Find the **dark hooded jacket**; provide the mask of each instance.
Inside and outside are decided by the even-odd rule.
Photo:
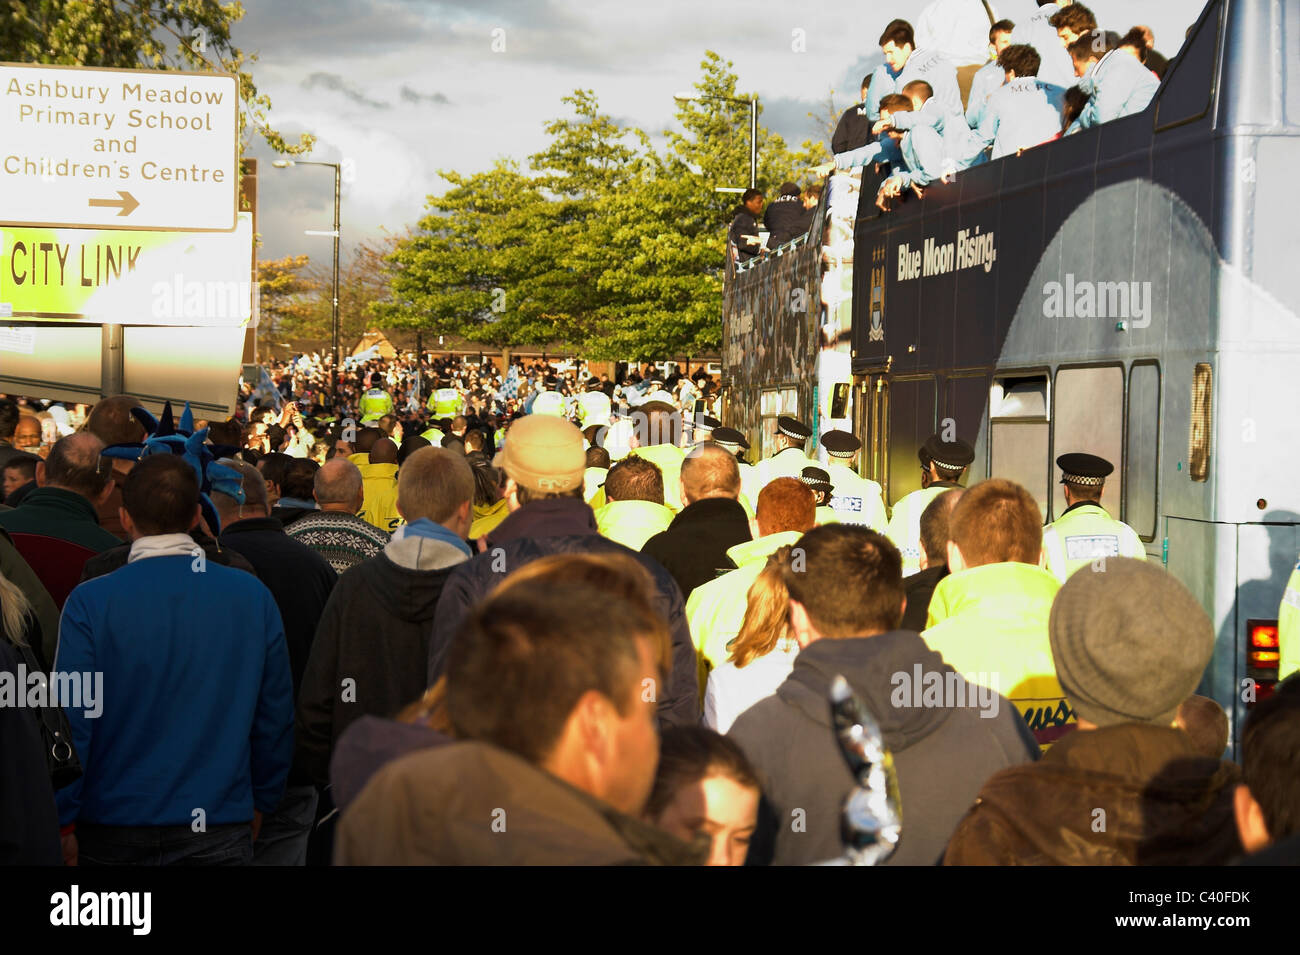
[[[700,717],[696,656],[687,624],[681,590],[669,573],[656,561],[599,535],[592,509],[580,499],[560,498],[532,501],[510,515],[488,536],[488,550],[452,570],[439,601],[428,659],[428,685],[432,685],[445,670],[448,648],[471,607],[480,601],[503,579],[503,568],[508,573],[536,559],[557,554],[592,553],[620,553],[634,558],[650,572],[657,589],[656,608],[668,624],[672,645],[670,685],[657,702],[661,724],[695,725]],[[593,626],[599,626],[599,608],[574,608]]]
[[[342,815],[336,840],[335,863],[341,865],[696,865],[703,863],[708,848],[698,842],[689,845],[648,824],[628,816],[510,752],[482,742],[460,741],[407,755],[383,767]]]
[[[721,572],[734,569],[736,565],[727,555],[727,550],[735,545],[752,539],[748,516],[737,500],[722,498],[706,498],[689,504],[674,517],[668,529],[650,538],[641,549],[641,553],[654,558],[671,574],[682,590],[683,600],[688,600],[694,588],[719,576]]]
[[[1233,795],[1241,773],[1235,764],[1199,755],[1190,737],[1178,728],[1136,723],[1125,723],[1069,734],[1053,745],[1038,764],[1009,768],[986,780],[973,807],[955,832],[943,861],[950,865],[1155,865],[1180,866],[1224,864],[1242,852],[1234,818]]]
[[[811,864],[841,855],[840,809],[854,782],[831,728],[828,691],[834,675],[842,674],[878,722],[897,770],[903,823],[900,844],[886,865],[929,865],[939,862],[948,839],[983,782],[996,771],[1035,760],[1039,749],[1016,710],[1004,697],[966,683],[915,633],[896,630],[870,638],[820,639],[798,653],[791,676],[770,696],[743,713],[727,734],[739,744],[756,768],[763,787],[765,805],[749,856],[750,864]],[[957,686],[958,693],[927,705],[919,688],[930,678]],[[985,705],[974,694],[982,692]]]
[[[938,582],[950,574],[946,563],[930,567],[904,578],[903,585],[906,598],[906,605],[900,628],[920,633],[926,629],[930,601]]]
[[[463,551],[446,542],[406,535],[387,544],[383,552],[340,575],[320,620],[299,693],[296,729],[298,765],[321,787],[328,783],[331,752],[345,728],[364,714],[388,718],[423,695],[436,608],[452,570],[467,559]]]

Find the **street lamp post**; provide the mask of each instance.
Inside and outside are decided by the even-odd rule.
[[[748,105],[750,112],[750,167],[749,188],[756,188],[757,154],[757,145],[756,141],[758,102],[757,97],[752,97],[747,99],[734,97],[703,95],[691,93],[677,93],[673,98],[680,102],[691,102],[711,99]]]
[[[332,319],[332,334],[333,364],[331,372],[331,398],[336,411],[339,403],[340,337],[339,306],[339,259],[340,237],[341,164],[325,162],[281,159],[273,161],[272,165],[277,168],[288,168],[298,165],[314,165],[328,167],[334,169],[334,208],[332,233],[315,230],[306,230],[304,234],[315,235],[331,235],[333,239]]]

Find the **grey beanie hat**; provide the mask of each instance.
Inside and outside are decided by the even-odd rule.
[[[1076,571],[1059,591],[1049,616],[1050,643],[1059,681],[1078,717],[1100,726],[1129,722],[1171,725],[1179,705],[1194,692],[1212,655],[1215,639],[1211,621],[1193,595],[1163,568],[1141,560],[1117,557]]]

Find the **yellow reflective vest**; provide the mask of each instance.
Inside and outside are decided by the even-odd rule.
[[[657,444],[634,449],[628,454],[637,456],[656,464],[662,472],[664,487],[664,503],[674,513],[680,511],[684,505],[681,497],[680,482],[681,467],[686,454],[682,449],[670,444]]]
[[[366,463],[358,466],[363,478],[364,502],[358,516],[380,529],[390,533],[405,522],[396,509],[398,464],[376,464]],[[364,457],[368,460],[368,455],[355,455],[351,457]]]
[[[1300,562],[1296,566],[1288,582],[1278,612],[1279,662],[1278,682],[1300,670]]]
[[[426,406],[430,411],[439,417],[453,417],[463,413],[464,401],[459,391],[454,388],[437,389],[431,394]]]
[[[887,526],[886,535],[900,551],[903,563],[902,574],[906,577],[919,572],[921,551],[920,518],[925,509],[934,499],[945,491],[957,486],[947,482],[939,482],[911,492],[895,503],[892,516]]]
[[[1054,522],[1044,529],[1043,543],[1047,569],[1063,583],[1080,568],[1108,557],[1127,557],[1145,560],[1146,556],[1142,542],[1136,532],[1126,524],[1112,518],[1099,503],[1089,501],[1073,504]]]
[[[386,391],[376,388],[371,388],[364,393],[359,403],[359,409],[362,416],[361,423],[368,423],[393,412],[393,402],[391,397]]]
[[[888,525],[882,490],[878,483],[862,477],[846,465],[831,460],[824,467],[828,474],[834,489],[830,507],[834,509],[840,522],[865,526],[883,534]]]
[[[594,511],[598,530],[601,535],[637,551],[653,536],[667,529],[673,518],[673,512],[663,505],[641,500],[608,502]]]
[[[1042,747],[1046,747],[1077,724],[1075,714],[1058,680],[1051,651],[1048,627],[1051,608],[1060,584],[1054,575],[1037,566],[1013,561],[970,568],[941,579],[930,600],[927,627],[921,637],[968,681],[991,688],[1013,703]]]
[[[701,694],[706,685],[708,671],[726,662],[730,654],[728,646],[740,631],[747,606],[748,591],[763,569],[769,556],[782,546],[795,544],[803,534],[797,531],[786,531],[740,543],[728,549],[726,554],[739,568],[695,588],[687,601],[686,610],[688,625],[697,651]]]

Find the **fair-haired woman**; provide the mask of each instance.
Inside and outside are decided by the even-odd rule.
[[[764,569],[748,592],[747,608],[740,632],[730,645],[730,658],[709,674],[704,701],[704,724],[721,733],[726,733],[739,715],[751,706],[774,693],[791,672],[799,648],[788,628],[788,595],[782,575],[791,558],[792,547],[784,546],[771,555]]]

